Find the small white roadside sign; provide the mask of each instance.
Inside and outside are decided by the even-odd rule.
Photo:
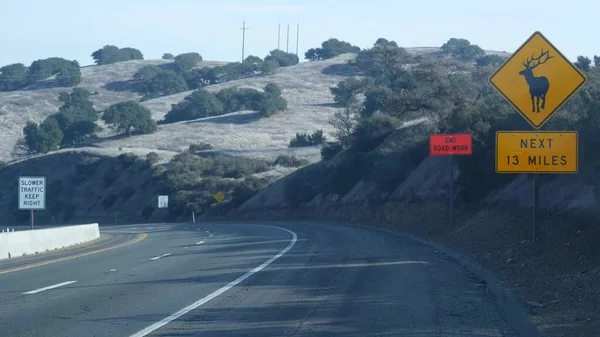
[[[158,208],[168,208],[168,196],[164,195],[160,195],[159,197],[158,195]]]
[[[46,177],[19,177],[19,210],[45,210],[46,192]]]

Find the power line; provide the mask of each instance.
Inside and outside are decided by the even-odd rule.
[[[288,22],[287,29],[287,34],[286,45],[287,43],[286,49],[286,53],[289,53],[289,24]]]
[[[296,46],[296,54],[298,57],[299,47],[299,21],[297,25],[297,29]]]
[[[243,23],[243,27],[238,29],[241,29],[243,33],[242,36],[242,72],[243,70],[245,55],[245,34],[246,30],[248,30],[251,28],[246,28],[245,19],[244,19]]]

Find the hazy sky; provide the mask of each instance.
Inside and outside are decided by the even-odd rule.
[[[485,49],[513,52],[533,31],[540,30],[560,50],[573,61],[577,55],[593,56],[600,53],[598,16],[600,5],[597,1],[513,0],[496,1],[482,0],[401,0],[337,0],[298,0],[294,2],[279,0],[215,1],[185,0],[0,0],[0,65],[19,62],[29,65],[33,60],[55,56],[77,60],[83,65],[93,64],[90,53],[107,44],[140,49],[146,59],[160,58],[163,53],[198,52],[207,60],[238,61],[241,55],[241,27],[244,17],[249,28],[246,37],[246,55],[253,54],[262,57],[277,46],[277,25],[281,20],[282,28],[281,49],[286,50],[286,31],[288,21],[290,25],[289,51],[296,52],[296,24],[300,22],[299,50],[302,59],[305,51],[331,37],[348,41],[363,48],[368,47],[379,37],[384,37],[405,47],[428,46],[440,46],[451,37],[465,38]]]

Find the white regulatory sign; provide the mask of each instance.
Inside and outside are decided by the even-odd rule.
[[[158,195],[158,208],[168,208],[168,196],[164,195],[160,195],[159,197]]]
[[[46,181],[45,177],[19,177],[19,210],[45,210],[46,190]]]

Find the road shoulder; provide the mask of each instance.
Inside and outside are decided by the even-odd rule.
[[[92,241],[55,250],[41,253],[8,259],[0,260],[0,275],[38,267],[98,253],[137,243],[145,239],[147,235],[142,232],[125,231],[118,233],[114,232],[108,233],[101,233],[100,238]]]

